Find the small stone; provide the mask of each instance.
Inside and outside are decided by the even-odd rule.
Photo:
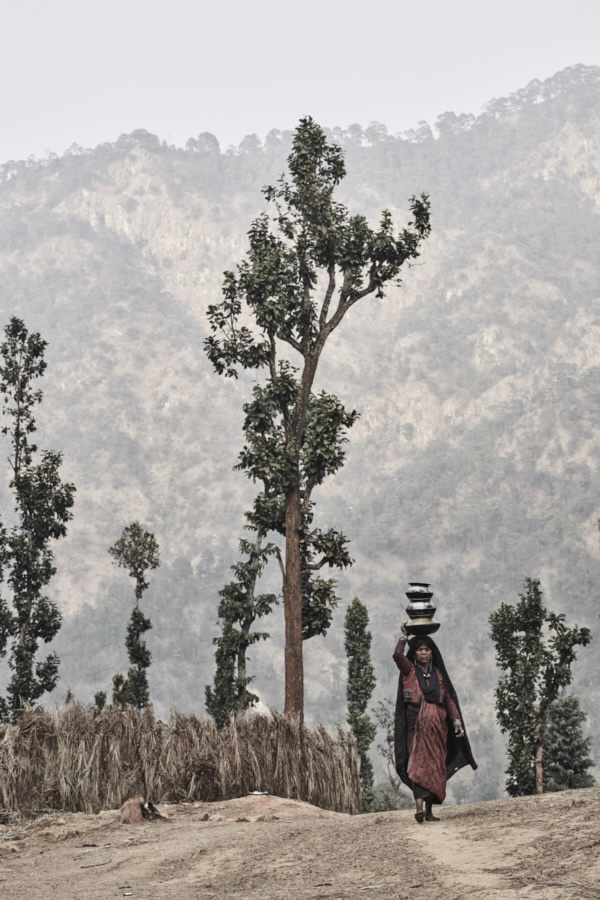
[[[200,821],[208,821],[210,817],[208,813],[204,813],[204,814],[200,819]]]
[[[250,820],[248,818],[244,817],[239,817],[234,821],[239,822],[249,822]]]
[[[209,821],[215,821],[220,822],[225,821],[225,817],[217,814],[216,814],[209,817]]]
[[[121,808],[121,823],[130,825],[141,823],[143,819],[142,808],[143,798],[137,797],[125,801]]]
[[[3,844],[0,848],[1,851],[4,851],[16,853],[20,852],[21,847],[11,842],[9,843],[3,843]]]
[[[375,819],[375,824],[382,824],[386,821],[384,816],[382,815],[378,815]]]

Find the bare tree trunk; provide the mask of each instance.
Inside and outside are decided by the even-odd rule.
[[[299,715],[303,720],[304,685],[303,672],[302,621],[302,580],[300,543],[301,509],[299,487],[295,486],[286,494],[286,557],[285,576],[283,589],[284,599],[285,634],[285,714]]]
[[[536,740],[535,768],[536,790],[537,794],[543,794],[543,740]]]
[[[242,639],[242,644],[238,650],[237,663],[237,675],[240,685],[246,677],[246,648]],[[238,712],[244,712],[246,705],[246,699],[247,691],[245,683],[241,688],[238,699],[237,708]]]
[[[300,474],[296,460],[297,483],[287,491],[285,499],[285,527],[286,531],[285,574],[283,587],[285,628],[285,699],[284,714],[299,716],[302,724],[304,707],[303,645],[302,638],[302,572],[300,542],[300,531],[302,524],[302,499],[300,493]],[[295,415],[291,417],[291,428],[287,435],[287,452],[293,451],[295,459],[302,443],[311,390],[322,346],[313,352],[305,354],[305,363]]]

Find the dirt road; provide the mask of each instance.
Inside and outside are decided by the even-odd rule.
[[[153,900],[242,898],[246,900],[380,898],[384,900],[439,900],[449,898],[560,900],[600,897],[600,788],[440,809],[441,822],[418,825],[409,811],[346,817],[291,800],[253,795],[225,803],[160,806],[170,821],[123,825],[119,813],[47,815],[27,824],[5,826],[0,836],[0,895],[7,900],[110,900],[128,896],[135,900]]]

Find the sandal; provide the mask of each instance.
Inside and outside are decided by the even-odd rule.
[[[425,812],[421,810],[415,813],[415,817],[416,821],[420,824],[422,824],[425,819]]]

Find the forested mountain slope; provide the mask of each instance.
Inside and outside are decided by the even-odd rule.
[[[431,580],[438,600],[439,640],[463,704],[482,770],[462,786],[474,798],[495,793],[502,784],[502,745],[494,727],[492,690],[497,677],[486,619],[499,602],[516,600],[526,576],[540,577],[550,607],[596,632],[598,623],[600,479],[600,69],[578,66],[491,104],[479,118],[445,113],[434,126],[392,138],[380,125],[331,133],[345,148],[348,174],[339,198],[372,219],[385,207],[404,225],[409,195],[425,191],[431,196],[433,232],[418,264],[407,271],[403,287],[352,310],[325,356],[318,382],[362,414],[351,434],[346,467],[317,496],[319,521],[347,532],[356,564],[339,582],[345,602],[357,594],[369,607],[379,696],[394,696],[395,673],[390,654],[403,616],[407,580]],[[250,220],[265,208],[260,189],[283,172],[292,135],[272,132],[263,145],[253,136],[223,154],[206,133],[178,150],[139,130],[93,150],[73,149],[62,157],[5,164],[0,189],[0,290],[3,325],[14,313],[49,342],[44,402],[38,413],[39,445],[65,451],[64,474],[78,486],[74,522],[57,552],[59,571],[52,587],[66,618],[56,645],[63,662],[60,696],[70,687],[85,701],[126,668],[125,627],[133,592],[126,575],[112,570],[107,551],[125,525],[137,518],[159,539],[162,559],[148,594],[151,693],[159,708],[202,709],[204,686],[212,676],[217,592],[228,578],[253,487],[231,469],[241,446],[241,405],[249,395],[250,382],[218,379],[203,354],[207,305],[219,297],[223,270],[242,260]],[[307,642],[307,715],[328,722],[345,718],[342,609],[328,636]],[[280,606],[265,626],[274,637],[251,653],[257,688],[267,703],[282,707],[282,612]],[[579,693],[594,733],[600,733],[600,694],[593,678],[594,644],[576,662],[574,690]],[[2,509],[11,510],[3,482]]]

